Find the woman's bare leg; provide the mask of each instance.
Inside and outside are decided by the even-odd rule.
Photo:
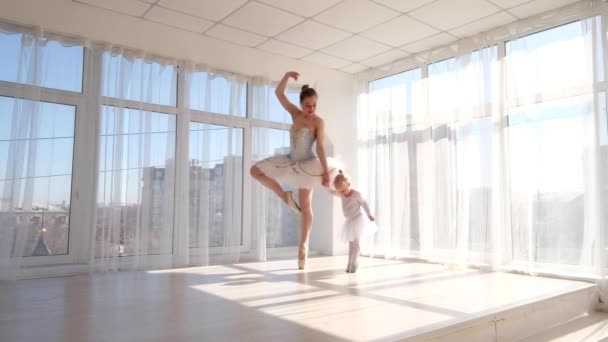
[[[285,192],[277,181],[267,176],[260,170],[256,166],[252,166],[250,170],[250,175],[264,186],[273,191],[282,201],[286,203],[286,199]]]
[[[312,203],[311,203],[313,191],[312,189],[299,189],[299,199],[301,211],[301,235],[300,242],[298,250],[298,260],[300,268],[304,268],[308,246],[309,238],[312,227],[313,218]]]

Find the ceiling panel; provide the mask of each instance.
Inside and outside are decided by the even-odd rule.
[[[279,35],[276,38],[285,42],[292,43],[309,49],[318,50],[345,39],[351,36],[353,34],[340,30],[336,29],[320,23],[310,20],[308,20]]]
[[[446,33],[441,33],[434,36],[427,38],[421,40],[404,46],[401,49],[409,53],[413,54],[421,52],[432,49],[432,48],[441,46],[457,40],[457,38],[453,36]]]
[[[187,30],[193,32],[201,33],[213,25],[213,22],[200,18],[191,16],[157,6],[155,6],[143,17],[149,20],[175,27]]]
[[[248,3],[226,18],[222,22],[230,26],[242,29],[254,33],[269,37],[274,36],[282,32],[304,20],[304,18],[289,13],[261,3],[253,2]]]
[[[354,63],[350,65],[339,70],[341,70],[353,74],[361,72],[366,70],[370,68],[362,64]]]
[[[259,0],[259,1],[301,16],[307,17],[311,17],[315,15],[340,2],[340,0],[272,0]]]
[[[382,4],[393,9],[403,13],[406,13],[413,10],[435,1],[436,0],[373,0],[377,3]]]
[[[347,60],[325,54],[320,52],[314,53],[301,59],[309,62],[319,65],[334,69],[339,69],[347,66],[353,63]]]
[[[358,36],[354,36],[322,50],[325,53],[345,59],[353,61],[360,61],[390,50],[392,47]]]
[[[484,0],[439,0],[428,5],[411,12],[409,15],[432,26],[442,30],[449,30],[493,14],[501,10],[500,8]]]
[[[487,17],[473,22],[454,29],[449,31],[453,35],[462,38],[472,36],[481,32],[484,32],[494,28],[502,26],[517,20],[517,18],[506,12],[500,12]]]
[[[411,42],[439,33],[439,31],[408,16],[403,15],[364,32],[361,35],[374,40],[394,47],[398,47]]]
[[[315,17],[316,20],[326,24],[349,32],[358,33],[367,29],[385,22],[399,15],[399,12],[389,9],[384,6],[365,0],[344,0],[344,1],[328,9]]]
[[[88,4],[107,9],[129,15],[131,16],[140,17],[150,8],[150,4],[144,3],[140,1],[134,0],[78,0],[77,2]]]
[[[502,8],[506,9],[514,7],[525,3],[531,1],[529,0],[487,0],[497,5]]]
[[[266,40],[268,38],[258,35],[242,30],[234,28],[221,24],[217,24],[205,32],[209,36],[242,45],[251,47],[256,46]]]
[[[514,7],[508,11],[519,18],[524,18],[535,15],[570,4],[579,1],[577,0],[537,0],[526,3],[520,6]]]
[[[372,67],[377,67],[386,64],[390,63],[408,56],[408,53],[398,49],[394,49],[367,59],[360,63]]]
[[[280,41],[274,39],[270,39],[258,46],[258,48],[263,50],[285,56],[292,58],[301,58],[312,53],[312,50],[290,44]]]
[[[577,0],[305,0],[92,0],[72,0],[79,3],[106,9],[129,16],[148,20],[167,26],[202,34],[249,48],[305,61],[355,74],[370,67],[378,68],[404,58],[411,54],[421,53],[519,20],[577,2]],[[99,15],[111,15],[110,11],[99,11]]]
[[[236,10],[247,2],[247,0],[223,0],[219,1],[215,0],[160,0],[159,4],[160,6],[172,9],[191,15],[208,19],[214,21],[218,21],[224,18],[231,13]]]

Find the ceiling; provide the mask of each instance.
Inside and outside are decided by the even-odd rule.
[[[293,58],[349,73],[356,73],[386,64],[404,57],[455,41],[462,38],[575,2],[576,0],[242,0],[72,0],[201,34],[247,47]]]

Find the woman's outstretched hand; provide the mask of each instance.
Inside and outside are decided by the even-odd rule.
[[[292,78],[296,81],[297,81],[300,75],[298,72],[293,71],[289,71],[284,74],[290,78]]]
[[[325,187],[329,187],[329,174],[327,173],[323,173],[322,178],[322,185]]]

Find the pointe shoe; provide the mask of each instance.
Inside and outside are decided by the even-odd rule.
[[[291,191],[287,191],[286,190],[285,195],[286,202],[288,206],[293,212],[297,214],[301,214],[301,209],[295,201],[293,197],[293,193]]]
[[[348,264],[345,272],[348,273],[352,273],[351,269],[352,267],[352,265],[350,264]]]
[[[305,268],[306,264],[307,256],[307,252],[305,247],[301,246],[300,245],[298,252],[298,268],[301,270]]]
[[[350,273],[356,273],[356,272],[358,268],[359,264],[358,262],[353,264],[352,264],[350,269]]]

